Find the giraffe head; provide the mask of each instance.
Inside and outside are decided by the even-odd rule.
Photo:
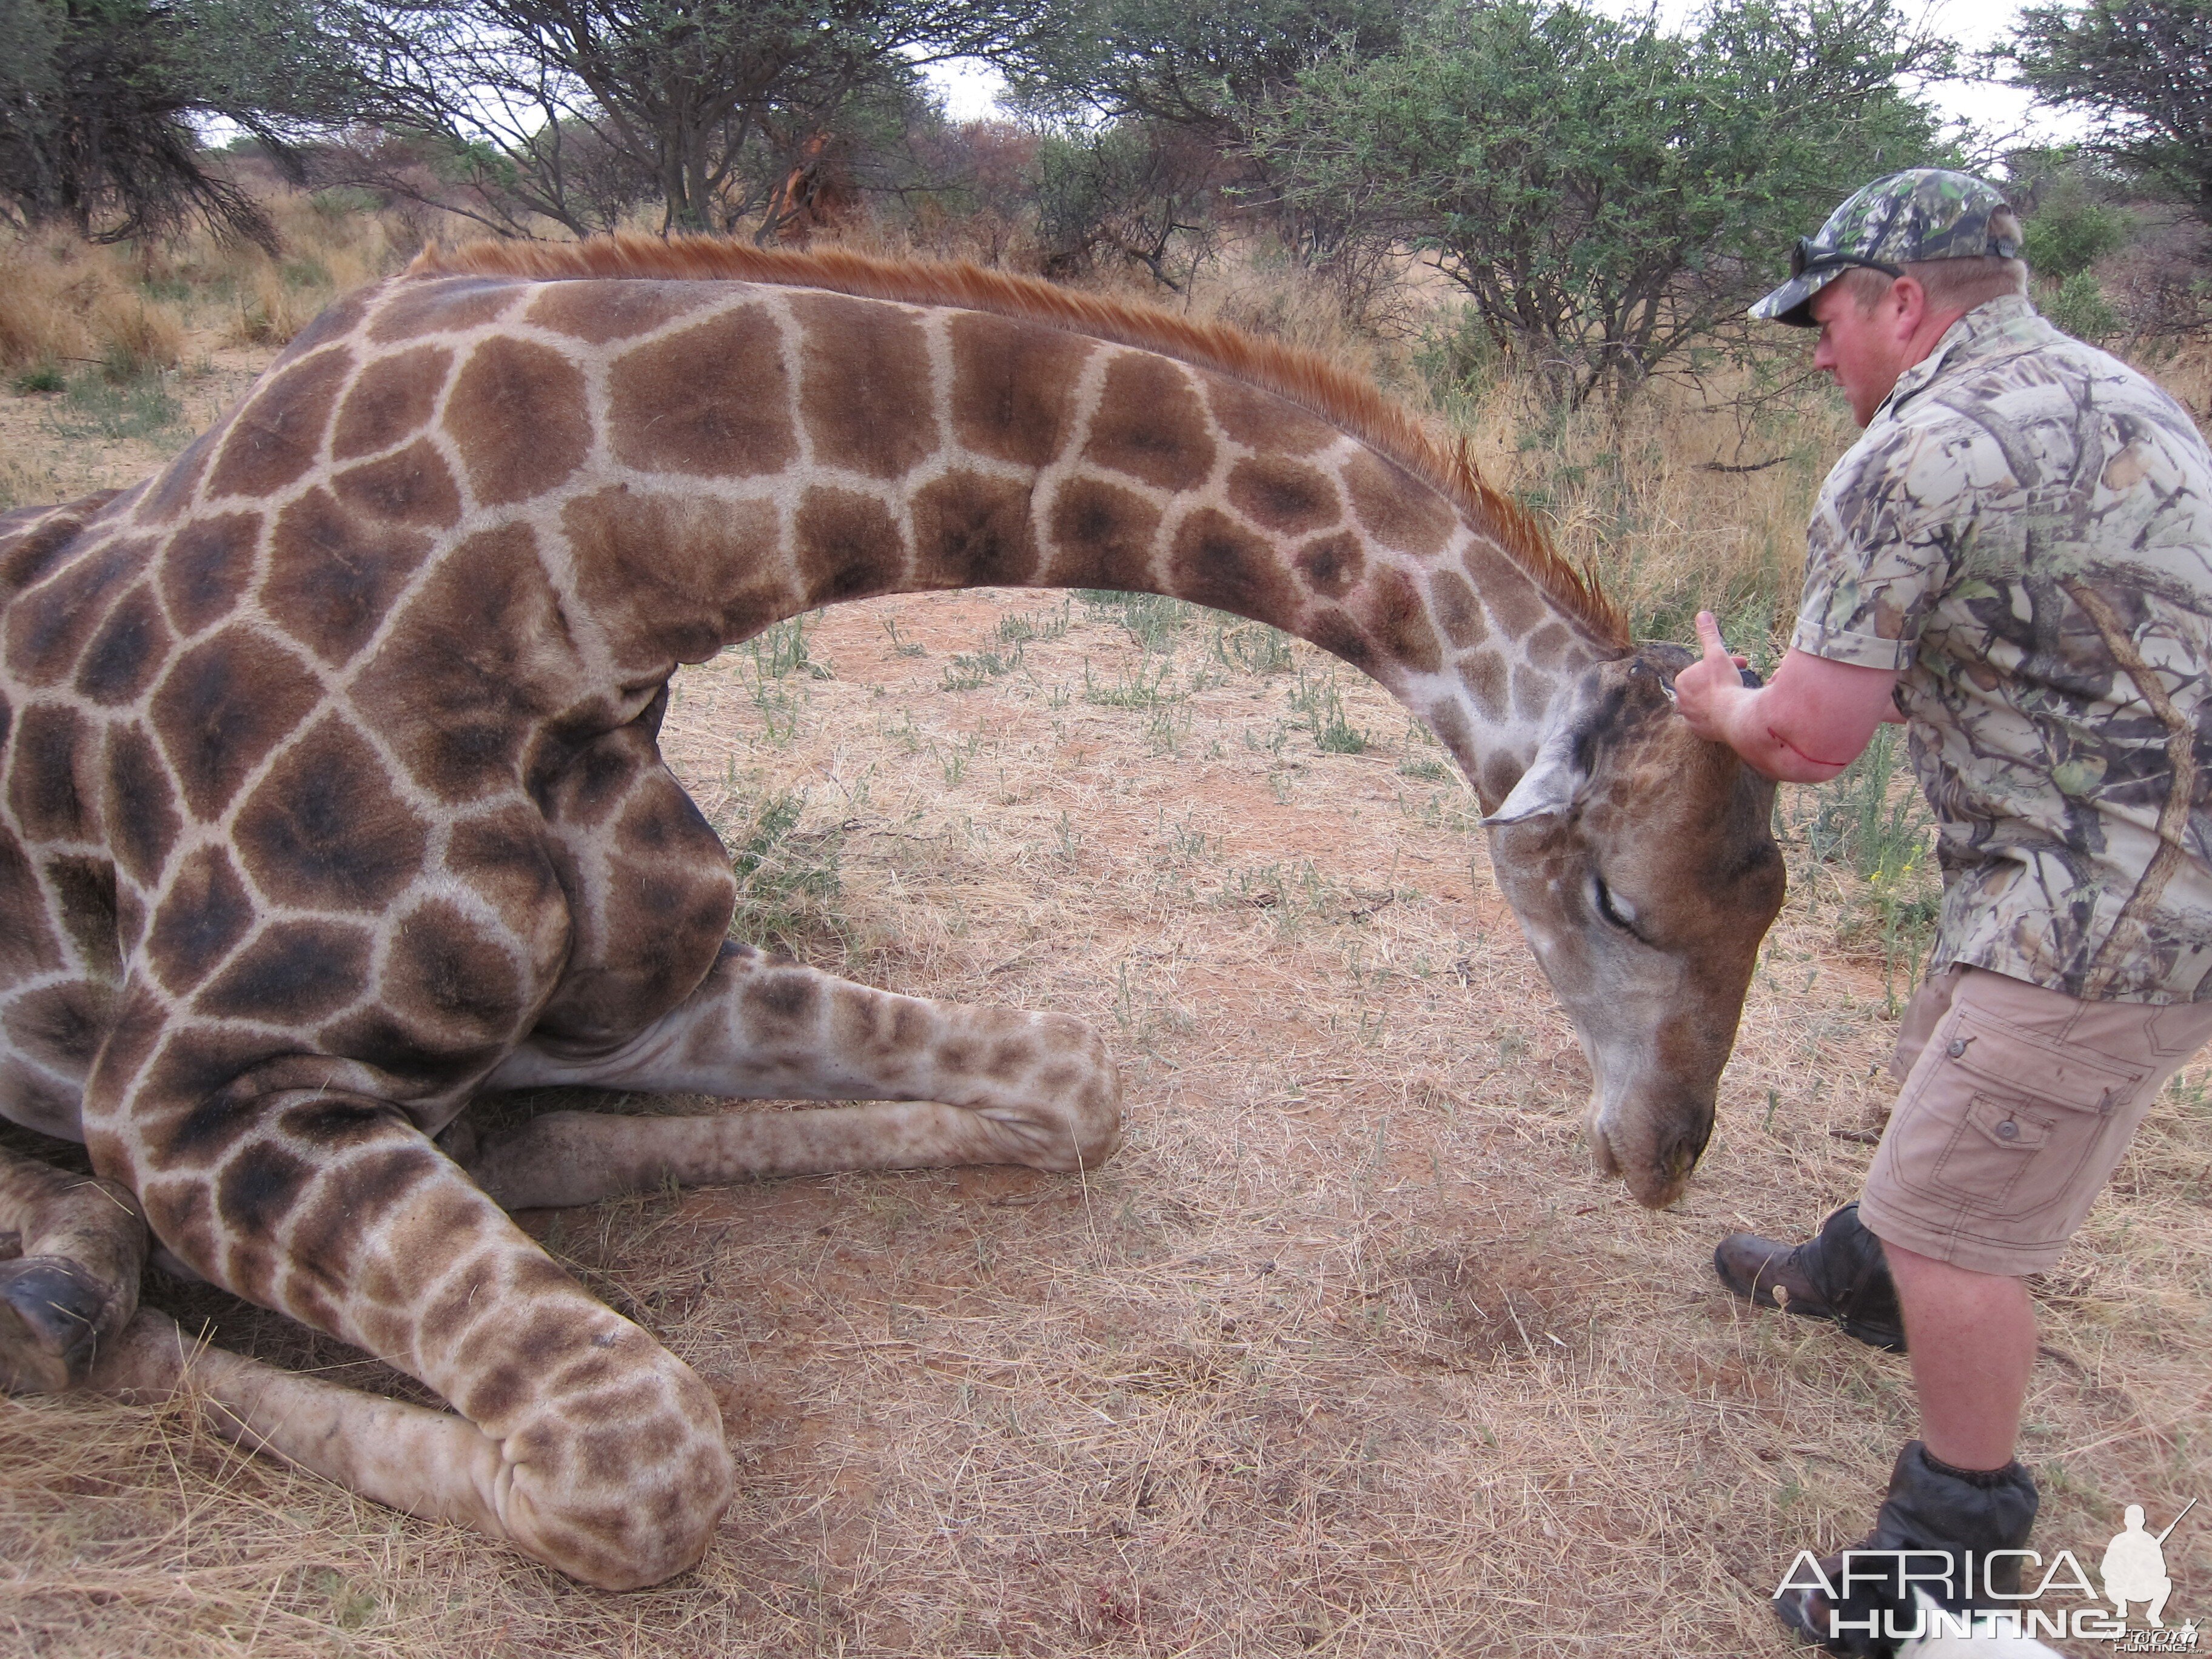
[[[1660,1207],[1678,1196],[1711,1133],[1718,1079],[1729,1056],[1760,942],[1782,904],[1785,874],[1770,830],[1774,787],[1724,747],[1695,738],[1673,707],[1672,678],[1692,656],[1678,647],[1651,645],[1587,671],[1571,693],[1555,699],[1535,759],[1486,823],[1498,878],[1553,988],[1569,1011],[1595,1076],[1587,1132],[1597,1166],[1623,1177],[1642,1203]]]

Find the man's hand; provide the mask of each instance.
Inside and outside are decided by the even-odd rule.
[[[1695,623],[1704,653],[1700,660],[1679,672],[1674,684],[1678,708],[1697,735],[1710,741],[1726,742],[1726,714],[1735,701],[1753,695],[1753,689],[1743,685],[1741,671],[1747,665],[1747,657],[1727,651],[1713,614],[1700,611]]]
[[[1678,708],[1697,736],[1729,745],[1755,769],[1777,781],[1820,782],[1837,775],[1863,750],[1878,725],[1897,718],[1892,696],[1897,672],[1839,663],[1792,649],[1787,653],[1768,684],[1756,689],[1742,685],[1740,672],[1746,659],[1728,651],[1711,612],[1700,612],[1696,622],[1704,656],[1677,675],[1674,684]]]

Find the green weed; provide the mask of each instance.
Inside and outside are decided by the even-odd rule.
[[[845,827],[841,824],[811,832],[799,830],[807,796],[802,792],[771,793],[759,801],[749,823],[732,841],[732,866],[738,881],[738,898],[729,934],[750,943],[777,946],[799,956],[810,936],[839,932],[836,900],[842,891],[841,858]]]
[[[68,380],[62,407],[49,412],[45,424],[55,436],[73,440],[96,438],[115,440],[153,438],[173,426],[183,416],[183,404],[169,392],[164,378],[156,373],[112,382],[102,373],[78,376]]]

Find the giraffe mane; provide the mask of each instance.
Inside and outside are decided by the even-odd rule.
[[[1161,354],[1245,381],[1309,410],[1442,491],[1476,529],[1494,540],[1564,611],[1603,644],[1625,652],[1631,646],[1627,624],[1589,569],[1579,568],[1553,547],[1533,514],[1484,481],[1462,439],[1449,444],[1364,378],[1304,349],[1258,337],[1223,323],[1195,321],[1152,307],[1072,290],[1037,279],[960,263],[887,259],[836,248],[804,252],[758,248],[726,239],[702,235],[662,239],[634,232],[570,243],[486,240],[453,249],[428,248],[407,268],[402,280],[463,275],[510,276],[538,280],[616,278],[738,281],[817,289],[901,303],[948,306],[1017,318]]]

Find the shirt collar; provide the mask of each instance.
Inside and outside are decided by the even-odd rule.
[[[1954,356],[1962,362],[1978,360],[2006,349],[2027,344],[2051,331],[2025,296],[2008,295],[1985,302],[1958,319],[1940,337],[1925,358],[1905,370],[1873,417],[1894,416],[1902,405],[1933,381]]]

